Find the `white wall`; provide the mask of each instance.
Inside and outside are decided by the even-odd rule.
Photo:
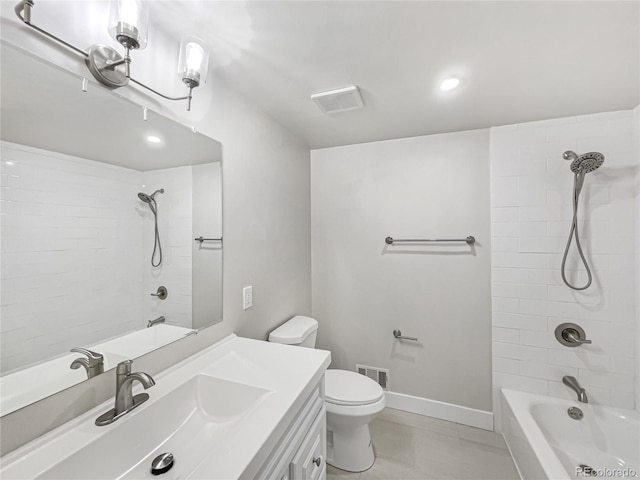
[[[493,312],[493,385],[558,397],[575,398],[575,393],[561,383],[563,375],[574,375],[585,388],[592,402],[630,408],[634,406],[634,380],[637,357],[635,352],[637,317],[635,310],[638,293],[635,254],[637,177],[638,163],[633,156],[632,111],[622,111],[491,128],[492,286]],[[560,269],[562,255],[570,228],[573,175],[561,154],[571,149],[580,154],[595,150],[607,157],[602,167],[587,176],[580,201],[580,233],[584,249],[594,273],[594,285],[582,292],[572,291],[561,282]],[[575,322],[582,326],[594,344],[571,348],[562,346],[554,338],[554,328],[562,322]],[[570,278],[582,285],[586,277],[582,267],[577,263],[574,246],[569,260]]]
[[[4,372],[59,355],[73,347],[86,346],[121,333],[139,328],[142,320],[142,241],[141,214],[134,208],[142,174],[137,171],[1,141],[2,207],[2,282],[1,365]]]
[[[311,313],[310,270],[310,178],[309,151],[306,145],[220,79],[215,62],[211,66],[207,84],[195,92],[192,112],[186,112],[184,102],[170,103],[153,96],[137,92],[135,87],[126,87],[118,92],[220,141],[223,146],[224,311],[224,321],[182,341],[134,361],[134,366],[151,374],[158,372],[233,331],[252,338],[266,338],[269,331],[296,313]],[[110,372],[1,419],[2,438],[0,455],[113,396],[114,372]],[[96,42],[114,44],[102,26],[107,5],[102,1],[39,2],[35,21],[81,46]],[[167,89],[165,79],[176,79],[175,70],[179,39],[154,28],[152,20],[153,42],[134,59],[136,77],[171,94],[183,94],[177,79],[175,92]],[[88,75],[82,60],[57,47],[19,23],[13,12],[13,2],[2,2],[2,39],[81,75]],[[254,307],[246,311],[242,311],[241,290],[246,285],[254,286]],[[73,28],[66,28],[71,19],[78,19]],[[96,6],[102,8],[102,13],[96,13]]]
[[[490,320],[489,138],[487,130],[474,131],[403,139],[316,150],[312,150],[312,268],[313,316],[319,320],[318,346],[332,350],[332,366],[353,370],[356,363],[390,369],[391,391],[487,411],[491,410]],[[479,240],[474,249],[465,244],[441,245],[385,246],[384,237],[408,238],[462,237],[473,235]],[[404,334],[419,337],[420,343],[400,342],[391,335],[396,327]]]

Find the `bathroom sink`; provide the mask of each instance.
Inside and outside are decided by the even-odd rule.
[[[89,443],[74,451],[68,457],[42,473],[36,478],[47,479],[84,479],[157,478],[150,474],[151,463],[156,456],[168,452],[174,455],[175,465],[165,478],[184,478],[191,472],[214,450],[220,453],[246,417],[270,391],[266,389],[202,374],[198,374],[156,401],[151,402],[111,425],[94,429],[106,429],[105,433]]]
[[[256,477],[272,456],[295,417],[310,396],[315,394],[330,359],[329,353],[320,350],[291,347],[229,335],[217,343],[163,372],[153,374],[156,384],[145,392],[151,396],[148,400],[110,425],[95,426],[96,418],[113,407],[113,399],[104,403],[0,458],[0,477],[4,480],[43,479],[88,480],[98,479],[215,480],[250,480]],[[151,475],[152,463],[160,471],[169,453],[173,455],[173,468],[157,476]],[[140,392],[141,386],[135,385],[134,394]]]

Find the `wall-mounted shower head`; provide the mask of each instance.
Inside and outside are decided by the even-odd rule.
[[[578,157],[573,160],[570,166],[571,171],[577,174],[582,173],[589,173],[594,171],[602,165],[604,161],[604,155],[598,152],[589,152]]]

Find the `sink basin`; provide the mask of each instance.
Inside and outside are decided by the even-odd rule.
[[[206,375],[200,373],[157,400],[136,410],[108,427],[84,427],[107,430],[99,436],[38,476],[42,479],[87,479],[156,478],[150,472],[151,462],[159,454],[169,452],[174,455],[175,465],[171,471],[165,474],[164,478],[184,478],[207,458],[212,444],[223,446],[243,422],[248,415],[271,390]],[[153,388],[147,392],[153,397]]]

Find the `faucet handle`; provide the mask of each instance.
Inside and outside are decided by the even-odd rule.
[[[583,339],[578,336],[575,331],[575,330],[570,329],[566,329],[563,335],[565,339],[573,343],[580,344],[592,344],[592,341],[588,339]]]
[[[562,323],[555,328],[555,336],[559,343],[568,347],[575,347],[586,344],[592,344],[591,340],[587,339],[584,329],[575,323]]]
[[[69,351],[76,353],[81,353],[87,357],[89,366],[95,366],[103,362],[104,358],[102,354],[83,348],[74,348]]]
[[[118,362],[116,371],[117,375],[127,375],[131,374],[132,368],[132,360],[126,360],[124,361],[119,363]]]

